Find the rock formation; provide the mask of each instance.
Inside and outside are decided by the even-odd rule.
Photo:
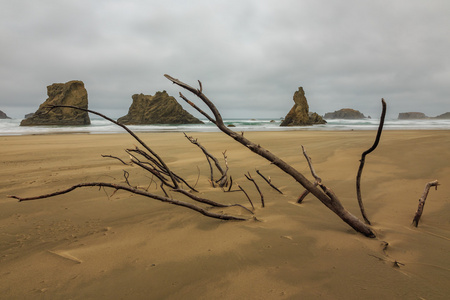
[[[309,106],[307,102],[303,88],[299,87],[298,91],[294,93],[293,99],[295,103],[280,125],[281,126],[303,126],[317,124],[324,124],[327,122],[323,118],[316,113],[309,113]]]
[[[88,109],[88,99],[87,92],[82,81],[70,81],[66,83],[55,83],[47,87],[48,98],[42,103],[37,111],[30,117],[23,120],[20,125],[25,126],[52,125],[70,126],[79,125],[89,125],[90,121],[88,113],[83,111],[69,108],[56,108],[50,111],[46,107],[50,105],[70,105]]]
[[[450,112],[446,112],[446,113],[440,115],[434,118],[439,119],[450,119]]]
[[[344,108],[337,111],[327,113],[324,115],[324,119],[363,119],[365,118],[364,114],[363,114],[357,110],[352,109],[348,108]]]
[[[7,113],[4,113],[4,112],[0,110],[0,119],[12,119],[5,114]]]
[[[399,119],[424,119],[428,117],[423,113],[419,112],[405,112],[403,113],[399,113],[398,118]]]
[[[193,116],[181,107],[174,97],[168,95],[166,91],[161,92],[157,92],[154,96],[141,94],[136,94],[132,96],[133,101],[129,109],[128,114],[116,120],[120,123],[128,125],[151,124],[203,124],[203,122]]]
[[[29,113],[24,116],[25,119],[28,118],[32,117],[34,114],[35,113]]]

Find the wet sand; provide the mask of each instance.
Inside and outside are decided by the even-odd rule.
[[[221,133],[192,133],[207,150],[221,159],[223,150],[227,150],[229,173],[249,194],[255,205],[256,222],[245,210],[237,208],[213,209],[250,218],[242,222],[211,219],[191,210],[120,191],[108,189],[86,188],[53,198],[19,203],[6,195],[32,196],[60,190],[81,182],[103,181],[124,184],[123,170],[130,172],[129,183],[145,188],[149,186],[151,176],[137,167],[126,166],[114,159],[100,157],[106,154],[129,160],[124,150],[138,144],[127,134],[103,135],[75,134],[0,137],[0,299],[447,299],[450,291],[450,131],[384,131],[379,147],[367,156],[361,184],[364,204],[378,238],[370,239],[355,232],[310,194],[301,205],[294,203],[304,189],[286,174]],[[247,132],[246,137],[268,149],[311,178],[307,164],[301,152],[301,145],[305,146],[317,172],[327,186],[333,189],[347,209],[359,217],[355,188],[355,179],[361,153],[372,146],[375,131],[287,131],[283,132]],[[203,154],[180,133],[144,133],[139,136],[163,158],[172,170],[197,187],[201,196],[223,203],[237,203],[251,207],[241,192],[226,193],[208,184],[209,167]],[[437,190],[431,189],[418,229],[410,225],[426,183],[436,179],[441,183]],[[249,171],[265,195],[266,208],[261,208],[257,191],[244,176]],[[282,191],[283,195],[270,188],[254,170],[259,170]],[[162,195],[162,190],[153,183],[148,190]],[[179,194],[171,193],[173,198],[188,201]]]

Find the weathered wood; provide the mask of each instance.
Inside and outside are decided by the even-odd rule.
[[[86,187],[107,187],[112,188],[116,190],[124,190],[130,192],[134,194],[140,195],[171,204],[184,207],[198,212],[206,216],[213,218],[225,220],[237,220],[242,221],[247,220],[247,218],[215,213],[193,204],[150,193],[146,191],[131,187],[117,184],[100,182],[91,182],[89,183],[81,183],[60,191],[55,192],[38,196],[30,197],[21,197],[10,195],[7,197],[16,199],[20,202],[48,198],[68,193],[76,189]]]
[[[380,119],[380,121],[377,133],[374,143],[371,148],[363,152],[360,160],[360,164],[357,175],[356,180],[356,184],[357,198],[361,213],[366,223],[370,225],[371,224],[366,214],[362,200],[360,184],[361,178],[362,173],[365,162],[365,157],[376,149],[378,145],[380,140],[383,127],[386,113],[386,104],[384,100],[385,99],[381,99],[382,103],[382,111]]]
[[[435,181],[429,182],[427,183],[425,187],[424,191],[421,198],[420,197],[419,202],[417,210],[413,219],[412,224],[416,227],[418,227],[418,224],[423,212],[425,203],[430,189],[433,185],[437,190],[437,186],[439,185],[438,180],[433,180]]]
[[[244,135],[236,133],[225,125],[219,111],[213,103],[203,94],[202,89],[196,89],[185,83],[166,74],[165,77],[177,85],[189,91],[198,97],[211,111],[215,118],[212,117],[189,100],[180,93],[181,98],[183,99],[195,109],[202,114],[219,128],[223,132],[249,149],[249,150],[266,159],[270,162],[295,179],[302,186],[309,191],[327,207],[331,210],[345,222],[355,230],[368,237],[374,238],[375,236],[374,232],[364,223],[345,209],[337,197],[332,197],[309,181],[305,176],[290,165],[269,151],[245,138]]]

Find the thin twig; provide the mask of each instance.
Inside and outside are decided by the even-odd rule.
[[[103,157],[112,158],[118,160],[123,164],[126,165],[130,165],[130,164],[125,162],[120,158],[115,156],[109,155],[100,155]]]
[[[246,178],[254,184],[257,190],[260,195],[261,200],[261,204],[264,209],[265,205],[265,204],[263,195],[259,187],[256,182],[252,177],[250,173],[248,171],[248,174],[244,174]]]
[[[253,204],[249,196],[243,188],[238,184],[237,185],[242,192],[244,193],[252,207],[253,211],[255,209]]]
[[[272,184],[270,179],[268,179],[258,170],[256,170],[256,173],[262,177],[271,187],[281,194],[282,194],[284,193],[280,191],[277,187]]]

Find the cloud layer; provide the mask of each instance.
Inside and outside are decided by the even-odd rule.
[[[431,116],[450,111],[450,62],[448,56],[450,52],[450,1],[353,1],[253,1],[249,0],[231,1],[137,1],[124,0],[108,1],[50,1],[0,0],[1,77],[0,109],[16,118],[33,111],[46,99],[46,86],[56,82],[65,82],[76,79],[84,81],[89,95],[90,107],[117,116],[125,115],[131,102],[131,95],[137,93],[151,94],[164,89],[176,97],[180,90],[162,76],[166,73],[194,85],[198,79],[202,81],[205,93],[217,104],[225,117],[264,117],[275,118],[284,116],[293,104],[292,96],[299,86],[304,86],[311,110],[321,114],[347,107],[357,109],[367,115],[378,116],[380,109],[380,100],[383,96],[388,102],[389,116],[396,117],[399,112],[420,111]]]

